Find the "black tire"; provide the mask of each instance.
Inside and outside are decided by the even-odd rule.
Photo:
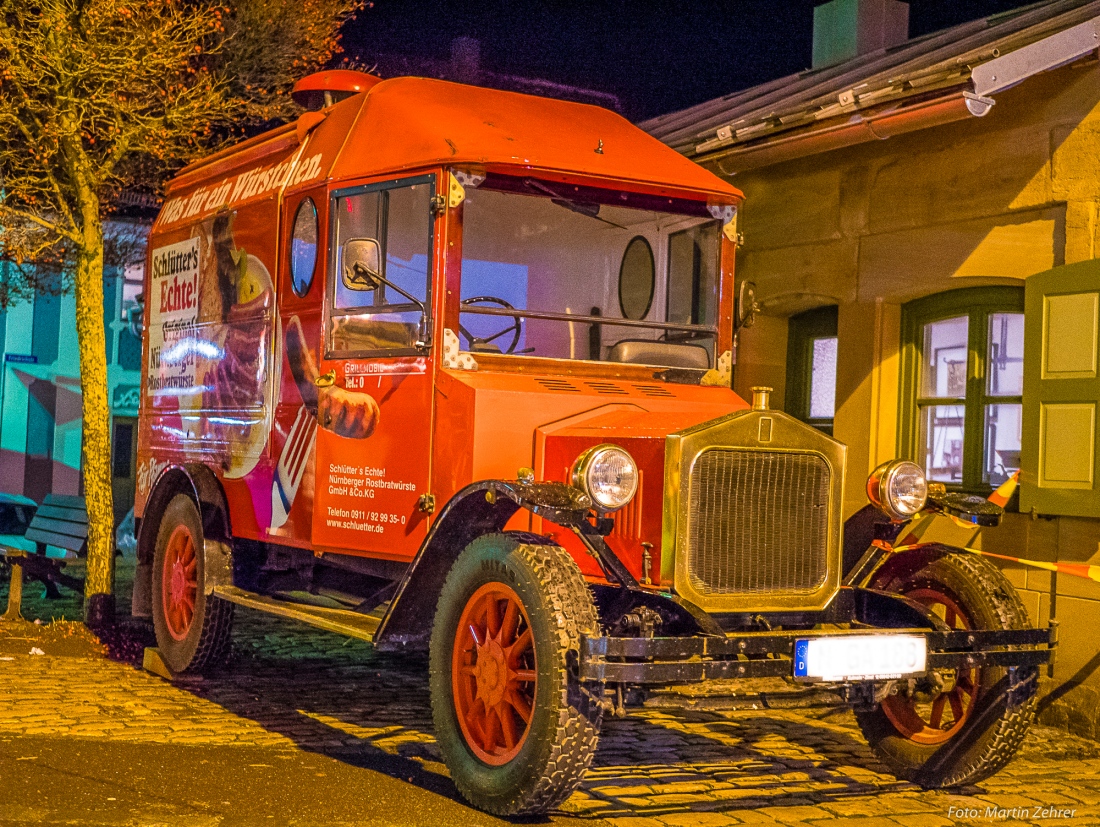
[[[898,776],[930,788],[955,787],[977,783],[1004,768],[1021,745],[1036,714],[1038,675],[1037,667],[1019,667],[1016,681],[1026,684],[1017,690],[1015,708],[1009,708],[1009,673],[1006,667],[986,667],[958,671],[955,685],[963,715],[943,712],[955,704],[940,700],[940,694],[952,701],[950,693],[934,690],[922,697],[907,689],[874,707],[854,710],[859,726],[876,755]],[[930,605],[928,597],[936,592],[961,609],[970,628],[989,630],[1023,629],[1031,626],[1025,607],[1002,573],[983,559],[963,552],[935,555],[914,570],[894,568],[872,579],[871,588],[909,595]],[[906,716],[920,709],[930,710],[926,725],[936,721],[943,734],[931,728],[919,731],[905,725],[917,720]],[[951,714],[951,720],[934,719],[932,711],[938,700],[942,715]]]
[[[430,685],[436,738],[457,789],[474,806],[497,815],[539,814],[565,801],[580,782],[596,750],[602,713],[598,699],[579,684],[574,674],[580,634],[599,634],[599,622],[592,596],[575,561],[562,548],[536,535],[509,533],[483,536],[470,544],[456,560],[440,593],[430,646]],[[459,724],[461,688],[451,677],[460,662],[473,669],[482,656],[464,648],[458,633],[460,619],[487,589],[491,592],[502,583],[522,604],[522,617],[514,623],[527,625],[533,645],[533,663],[526,661],[537,680],[524,683],[529,719],[517,745],[501,744],[499,756],[479,757],[477,739],[464,733],[476,724]],[[499,621],[497,639],[503,639],[507,619]],[[489,711],[483,700],[481,707],[488,721]],[[503,738],[503,717],[496,732]],[[523,726],[521,717],[512,724]]]
[[[169,503],[161,518],[157,534],[152,575],[152,613],[158,648],[165,662],[174,673],[198,673],[223,663],[230,649],[233,604],[205,594],[204,537],[199,511],[192,498],[185,494],[177,494]],[[166,573],[166,562],[170,555],[176,555],[181,542],[186,543],[188,538],[193,546],[194,574],[185,578],[184,590],[192,593],[193,606],[189,613],[182,616],[174,610],[181,602],[172,598],[171,574]]]

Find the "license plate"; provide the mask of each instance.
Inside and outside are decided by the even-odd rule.
[[[925,638],[920,636],[892,635],[886,634],[795,639],[794,677],[831,681],[888,679],[926,672],[927,644]]]

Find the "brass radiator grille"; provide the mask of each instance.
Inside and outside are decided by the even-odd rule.
[[[829,464],[818,454],[728,449],[703,450],[692,468],[686,545],[688,572],[693,587],[702,594],[726,595],[772,593],[811,593],[821,587],[828,575],[829,501],[831,473]]]

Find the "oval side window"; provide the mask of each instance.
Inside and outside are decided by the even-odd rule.
[[[302,298],[308,293],[313,283],[317,257],[318,231],[318,216],[315,204],[311,198],[307,197],[300,203],[295,216],[291,241],[290,262],[292,285],[295,294]]]
[[[632,320],[641,320],[647,316],[653,300],[655,285],[655,264],[652,249],[647,239],[640,235],[633,238],[626,247],[620,268],[619,281],[619,303],[624,318]]]

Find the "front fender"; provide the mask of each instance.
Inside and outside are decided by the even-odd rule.
[[[437,600],[447,575],[458,556],[474,539],[485,534],[500,532],[520,507],[562,526],[579,525],[593,504],[586,494],[564,483],[487,480],[472,484],[455,494],[440,513],[401,582],[374,639],[375,645],[381,650],[424,649],[430,634]]]
[[[888,591],[891,582],[906,578],[936,558],[952,554],[969,554],[962,549],[940,544],[929,544],[903,551],[886,553],[867,581],[870,588]]]

